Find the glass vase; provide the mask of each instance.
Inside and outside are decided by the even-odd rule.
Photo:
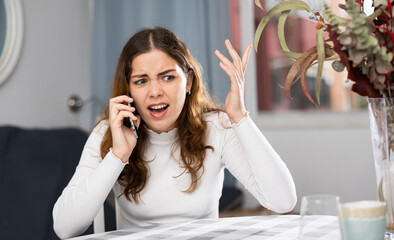
[[[373,153],[375,166],[377,186],[378,200],[386,202],[386,239],[391,239],[394,234],[394,215],[393,211],[394,175],[394,110],[393,99],[381,98],[368,98],[368,108],[370,120],[370,127]]]

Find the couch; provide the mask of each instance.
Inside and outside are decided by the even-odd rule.
[[[52,209],[55,202],[71,178],[78,163],[84,145],[88,137],[83,131],[74,128],[52,129],[28,129],[11,126],[1,126],[0,131],[0,239],[26,239],[33,240],[58,239],[53,230]],[[86,233],[92,233],[92,226]]]

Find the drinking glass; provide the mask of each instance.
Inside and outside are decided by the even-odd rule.
[[[321,215],[325,215],[324,221],[331,221],[330,225],[334,228],[338,229],[337,235],[339,240],[340,236],[338,218],[339,197],[334,195],[319,194],[317,195],[312,195],[304,196],[301,201],[300,214],[300,218],[299,239],[303,240],[316,239],[317,236],[314,234],[313,230],[318,228],[318,222],[315,221],[318,219],[322,219]]]
[[[385,202],[375,201],[358,201],[354,202],[350,202],[341,204],[339,209],[340,223],[342,239],[343,240],[363,239],[374,240],[391,239],[390,235],[385,238],[386,226],[386,219]]]

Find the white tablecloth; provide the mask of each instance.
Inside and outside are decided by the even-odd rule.
[[[153,225],[145,227],[139,227],[84,236],[73,239],[78,240],[99,240],[114,239],[118,240],[133,239],[141,239],[152,240],[165,239],[180,240],[191,239],[195,240],[222,239],[272,239],[279,240],[298,239],[300,222],[300,216],[296,215],[272,215],[270,216],[235,217],[231,218],[209,219],[201,219],[162,225]],[[331,216],[310,216],[305,223],[305,235],[311,239],[330,240],[340,239],[340,233],[338,225],[338,218]]]

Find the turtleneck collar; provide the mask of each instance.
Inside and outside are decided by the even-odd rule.
[[[149,129],[147,129],[149,140],[152,144],[160,144],[173,143],[176,138],[177,138],[178,134],[178,129],[176,128],[173,129],[167,132],[163,132],[159,134]]]

